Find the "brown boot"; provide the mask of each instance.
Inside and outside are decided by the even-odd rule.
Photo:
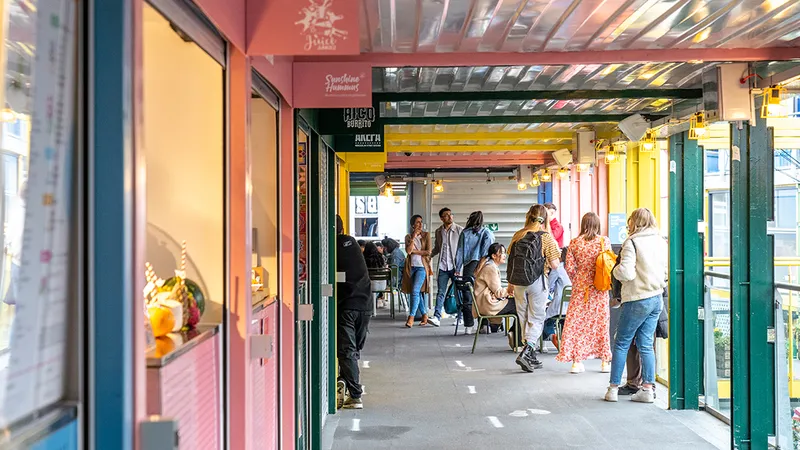
[[[412,327],[414,322],[414,318],[413,316],[409,316],[405,325],[405,327],[410,328]]]
[[[551,341],[556,348],[557,351],[561,351],[560,350],[558,339],[558,336],[555,334],[554,333],[551,337]]]
[[[419,326],[424,326],[428,324],[428,317],[426,313],[425,315],[423,315],[420,323]]]

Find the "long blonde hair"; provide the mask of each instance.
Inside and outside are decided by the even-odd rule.
[[[653,213],[647,208],[638,208],[632,212],[627,222],[629,234],[633,235],[644,230],[658,227],[656,219]]]

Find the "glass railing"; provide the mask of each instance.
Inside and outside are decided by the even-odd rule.
[[[731,345],[731,302],[729,285],[730,275],[716,271],[706,271],[704,279],[704,289],[703,312],[701,316],[703,320],[704,350],[704,395],[701,399],[705,405],[706,410],[729,423],[731,408],[731,386],[732,368]]]

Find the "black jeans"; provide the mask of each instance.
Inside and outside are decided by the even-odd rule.
[[[463,323],[465,327],[470,327],[474,326],[474,318],[472,312],[472,306],[473,300],[471,296],[468,292],[461,292],[461,311],[463,319]],[[462,277],[465,279],[474,276],[475,269],[477,268],[478,261],[472,261],[464,265],[462,273]]]
[[[341,310],[338,315],[337,332],[337,353],[339,365],[339,378],[345,382],[350,398],[360,398],[362,394],[362,388],[359,379],[359,372],[358,361],[360,357],[360,352],[365,344],[371,313],[366,311],[348,310]]]

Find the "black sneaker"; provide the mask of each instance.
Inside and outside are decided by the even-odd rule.
[[[531,360],[530,355],[534,354],[534,348],[526,344],[524,344],[524,350],[520,353],[516,359],[516,363],[521,367],[523,371],[528,372],[533,372],[535,368]]]
[[[625,384],[627,385],[622,386],[618,388],[618,395],[631,395],[635,393],[639,390],[637,387],[632,386]]]

